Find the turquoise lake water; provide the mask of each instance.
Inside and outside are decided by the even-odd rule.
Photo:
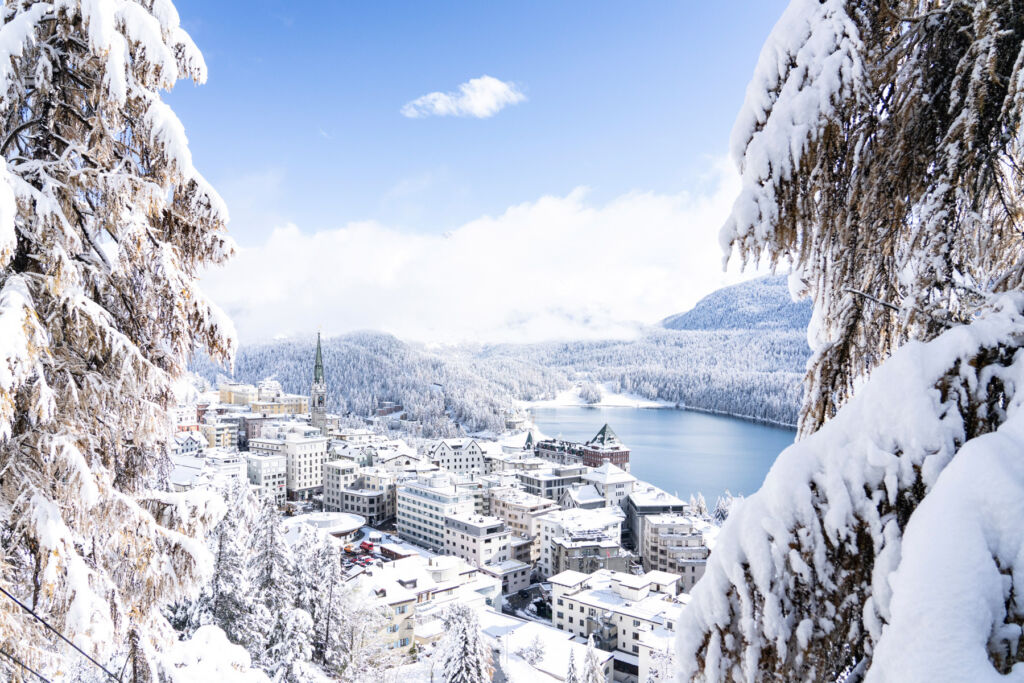
[[[779,453],[794,442],[796,431],[753,423],[735,418],[682,410],[617,407],[537,407],[530,411],[537,426],[545,435],[583,442],[594,436],[604,423],[608,423],[630,450],[631,474],[685,499],[699,491],[703,493],[709,506],[713,506],[717,497],[727,489],[736,494],[749,495],[758,489]]]

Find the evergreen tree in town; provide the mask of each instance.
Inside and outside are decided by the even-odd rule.
[[[286,542],[279,512],[271,501],[266,501],[255,522],[251,538],[248,571],[253,591],[253,618],[258,627],[249,648],[265,667],[276,665],[276,660],[269,659],[271,650],[281,650],[298,646],[290,643],[283,643],[279,640],[296,631],[293,627],[295,620],[281,622],[295,605],[294,563],[291,551]]]
[[[266,650],[261,653],[260,660],[263,664],[264,669],[273,675],[275,680],[284,683],[304,683],[310,679],[309,666],[312,655],[312,640],[313,622],[309,614],[301,608],[289,607],[272,616],[272,627],[266,641]]]
[[[1024,8],[1018,0],[959,1],[792,0],[764,47],[733,136],[733,150],[742,170],[742,187],[721,238],[744,259],[792,265],[791,289],[814,302],[810,334],[814,355],[808,367],[798,443],[782,453],[759,491],[731,509],[706,569],[679,621],[679,675],[682,680],[994,680],[1020,667],[1024,657],[1020,639],[1023,561],[1024,528],[1005,511],[1024,509],[1020,464],[1024,458],[1024,352],[1024,247],[1021,115],[1024,110]]]
[[[163,493],[171,426],[166,410],[188,357],[198,345],[219,360],[233,352],[233,327],[201,293],[195,277],[202,268],[225,261],[234,249],[223,231],[228,217],[223,201],[194,168],[182,125],[160,95],[181,79],[204,82],[206,66],[169,0],[126,0],[111,2],[9,0],[0,10],[0,369],[0,584],[99,660],[123,662],[129,648],[136,672],[156,671],[158,654],[173,637],[160,608],[191,593],[209,561],[196,540],[218,521],[222,508],[213,496]],[[64,671],[65,657],[77,657],[22,609],[0,609],[0,649],[42,673]]]
[[[200,619],[196,626],[212,622],[221,628],[232,642],[245,646],[253,642],[256,628],[253,618],[253,600],[249,569],[247,563],[250,550],[248,532],[243,523],[242,512],[232,504],[222,522],[214,529],[213,538],[214,570],[207,592],[209,596],[209,618]]]
[[[606,683],[606,679],[603,667],[598,657],[596,648],[594,644],[593,635],[589,635],[587,643],[587,650],[583,667],[581,683]]]
[[[707,517],[709,513],[706,501],[702,493],[698,491],[696,494],[692,494],[690,500],[690,514],[700,517]]]
[[[492,674],[490,650],[483,641],[476,612],[470,606],[458,604],[449,608],[444,617],[445,636],[442,642],[442,656],[443,674],[445,683],[483,683],[491,680]]]
[[[742,496],[734,497],[727,488],[723,495],[716,500],[715,508],[711,513],[711,519],[720,525],[726,520],[732,507],[743,498]]]
[[[574,656],[574,651],[570,649],[567,671],[565,679],[565,683],[580,683],[579,675],[577,671]]]

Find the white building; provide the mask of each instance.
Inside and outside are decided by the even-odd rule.
[[[525,589],[530,585],[531,565],[515,559],[507,560],[481,566],[481,571],[501,581],[503,594],[514,594],[520,590]]]
[[[644,545],[642,520],[645,516],[658,514],[673,513],[689,513],[688,505],[677,497],[647,483],[638,481],[634,486],[632,491],[627,497],[623,506],[627,516],[627,527],[632,546],[642,551]]]
[[[532,458],[517,462],[521,467],[515,467],[517,476],[524,490],[530,493],[558,502],[566,490],[578,485],[583,481],[588,471],[587,467],[580,465],[552,465],[548,462],[538,458]],[[538,462],[545,463],[542,467],[529,466]]]
[[[589,575],[569,571],[560,573],[549,578],[552,588],[552,622],[555,627],[572,633],[582,638],[593,636],[596,644],[605,649],[618,651],[629,655],[625,662],[632,662],[631,657],[639,657],[641,634],[659,629],[673,630],[687,596],[680,596],[678,576],[662,572],[652,571],[641,576],[605,570]]]
[[[187,405],[178,405],[171,409],[171,417],[177,431],[193,431],[199,429],[197,407],[194,403]]]
[[[541,548],[541,533],[539,519],[545,515],[560,509],[557,504],[545,498],[533,495],[516,488],[496,488],[489,489],[490,507],[490,514],[504,520],[508,529],[517,536],[528,539],[531,541],[529,561],[534,563],[540,558]]]
[[[284,453],[270,454],[262,454],[250,451],[246,456],[248,481],[257,488],[261,500],[273,500],[279,505],[284,503],[286,499],[286,480],[287,464]]]
[[[445,439],[438,442],[429,452],[430,458],[441,468],[456,474],[485,473],[483,450],[476,440],[467,438],[459,438],[457,439]]]
[[[325,464],[325,482],[324,501],[325,509],[362,515],[370,525],[376,526],[396,517],[396,474],[382,468],[359,468],[354,478],[345,486],[341,487],[342,479],[341,471],[347,471],[353,464],[349,461],[336,461]],[[336,477],[333,470],[336,466],[339,471]]]
[[[193,431],[183,431],[175,434],[171,449],[171,456],[199,456],[208,446],[208,442],[200,433]]]
[[[625,516],[621,509],[616,507],[603,507],[596,509],[586,509],[576,508],[549,512],[537,518],[540,532],[540,555],[537,567],[542,577],[550,576],[556,573],[556,550],[554,542],[558,539],[588,538],[593,541],[604,539],[618,545],[621,540],[621,526]]]
[[[323,506],[326,511],[346,512],[342,505],[342,491],[351,487],[357,479],[359,466],[351,460],[339,459],[324,463]]]
[[[392,649],[407,652],[414,642],[421,646],[438,640],[443,634],[442,616],[446,608],[455,603],[465,604],[482,612],[501,609],[501,582],[471,566],[459,557],[441,556],[429,558],[415,555],[390,562],[371,565],[356,580],[358,586],[369,594],[371,600],[388,609],[391,618],[384,635]]]
[[[287,494],[290,499],[308,499],[312,494],[322,492],[324,471],[323,466],[327,458],[328,437],[322,435],[319,429],[306,425],[295,423],[263,425],[260,437],[249,440],[249,451],[260,454],[282,454],[286,457],[287,467]]]
[[[443,473],[422,476],[398,486],[396,511],[397,529],[400,537],[411,542],[439,551],[445,547],[445,521],[447,517],[461,513],[472,514],[474,510],[474,496],[472,492],[460,489],[455,484],[451,476]]]
[[[245,463],[237,451],[220,449],[207,449],[196,455],[171,455],[172,468],[169,478],[172,490],[183,491],[198,489],[207,489],[226,490],[237,484],[244,483],[246,479]]]
[[[452,514],[445,519],[445,538],[444,553],[460,557],[475,567],[502,562],[513,559],[510,553],[510,533],[505,526],[504,522],[501,518],[472,514]]]
[[[680,576],[683,590],[689,592],[699,579],[703,576],[710,553],[701,530],[708,523],[686,515],[676,514],[661,514],[643,516],[643,545],[642,550],[644,569],[673,573]]]

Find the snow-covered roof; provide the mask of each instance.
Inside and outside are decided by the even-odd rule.
[[[579,585],[588,579],[588,575],[574,570],[566,570],[549,578],[547,582],[554,584],[572,587]]]
[[[582,507],[588,504],[598,503],[602,503],[606,500],[597,490],[593,484],[579,486],[575,486],[565,490],[564,495],[568,496],[575,504]]]
[[[638,481],[635,477],[617,466],[606,462],[599,467],[586,474],[582,475],[584,479],[590,481],[601,484],[605,486],[620,483],[629,483]]]
[[[625,517],[624,513],[618,506],[589,509],[583,508],[572,508],[552,511],[543,515],[540,519],[558,525],[568,532],[575,532],[590,529],[604,528],[614,524],[621,524]]]

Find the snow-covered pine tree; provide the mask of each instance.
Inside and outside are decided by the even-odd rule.
[[[714,509],[711,514],[711,519],[721,526],[727,518],[732,507],[737,501],[727,488],[723,495],[718,498]]]
[[[587,643],[587,650],[581,679],[581,683],[606,683],[606,678],[594,644],[593,635],[589,635]]]
[[[457,604],[448,609],[444,618],[444,623],[446,634],[442,642],[442,664],[445,683],[485,683],[491,680],[492,674],[490,649],[486,646],[481,635],[478,617],[473,609],[463,604]]]
[[[211,622],[221,628],[232,642],[246,647],[254,641],[256,628],[253,618],[253,599],[249,568],[247,564],[250,550],[248,529],[244,526],[242,510],[230,504],[228,512],[215,530],[213,538],[214,569],[209,588],[209,606]],[[201,621],[196,627],[203,625],[207,621]]]
[[[707,504],[702,492],[697,492],[694,499],[694,503],[691,514],[704,518],[709,515]]]
[[[813,297],[815,356],[810,368],[800,441],[782,453],[760,490],[732,510],[680,622],[678,664],[682,680],[840,680],[854,671],[874,681],[999,679],[1022,662],[1020,580],[1024,567],[1024,480],[1019,472],[1024,458],[1024,326],[1020,117],[1024,104],[1024,15],[1018,2],[895,2],[793,0],[767,42],[734,134],[734,150],[742,160],[743,189],[722,237],[745,256],[794,261],[794,284]]]
[[[570,650],[567,672],[565,679],[565,683],[580,683],[579,675],[576,668],[573,650]]]
[[[199,268],[224,261],[234,249],[223,231],[228,216],[223,202],[194,168],[181,123],[160,96],[181,78],[204,82],[206,66],[169,0],[103,2],[10,0],[0,11],[0,344],[0,505],[3,509],[0,583],[93,655],[107,661],[120,649],[119,667],[130,638],[148,661],[173,637],[160,607],[189,593],[209,558],[191,538],[201,537],[222,512],[214,498],[158,493],[171,428],[166,412],[173,384],[196,345],[223,359],[233,347],[232,325],[201,294],[195,280]],[[60,672],[73,652],[53,646],[53,636],[5,600],[0,613],[0,647],[42,672]]]
[[[544,645],[538,634],[531,642],[516,653],[531,665],[535,665],[541,661],[544,657],[545,651]]]
[[[336,557],[332,554],[333,549],[325,539],[321,539],[316,530],[308,525],[302,525],[298,528],[299,538],[290,546],[294,562],[295,604],[300,608],[306,610],[314,621],[318,621],[318,610],[321,605],[320,592],[330,568],[331,559]]]
[[[745,260],[792,264],[791,289],[814,300],[810,339],[814,355],[809,367],[800,430],[803,436],[819,428],[852,393],[854,383],[908,339],[930,339],[954,324],[966,322],[997,293],[1024,285],[1024,234],[1021,230],[1022,192],[1020,121],[1024,106],[1021,55],[1021,8],[1016,0],[999,0],[980,3],[957,1],[793,0],[766,42],[732,136],[732,153],[742,172],[742,188],[720,238]]]
[[[282,617],[291,611],[295,604],[294,560],[285,538],[280,515],[272,501],[265,501],[252,531],[248,570],[253,592],[253,618],[260,627],[249,646],[250,651],[266,670],[273,670],[277,662],[267,658],[273,648],[295,647],[291,644],[282,644],[274,639],[291,632],[281,621]]]
[[[271,616],[273,625],[267,638],[266,651],[261,654],[264,669],[273,675],[275,681],[282,683],[305,683],[311,679],[308,669],[312,654],[312,640],[313,622],[310,616],[305,610],[295,607],[288,607]]]

